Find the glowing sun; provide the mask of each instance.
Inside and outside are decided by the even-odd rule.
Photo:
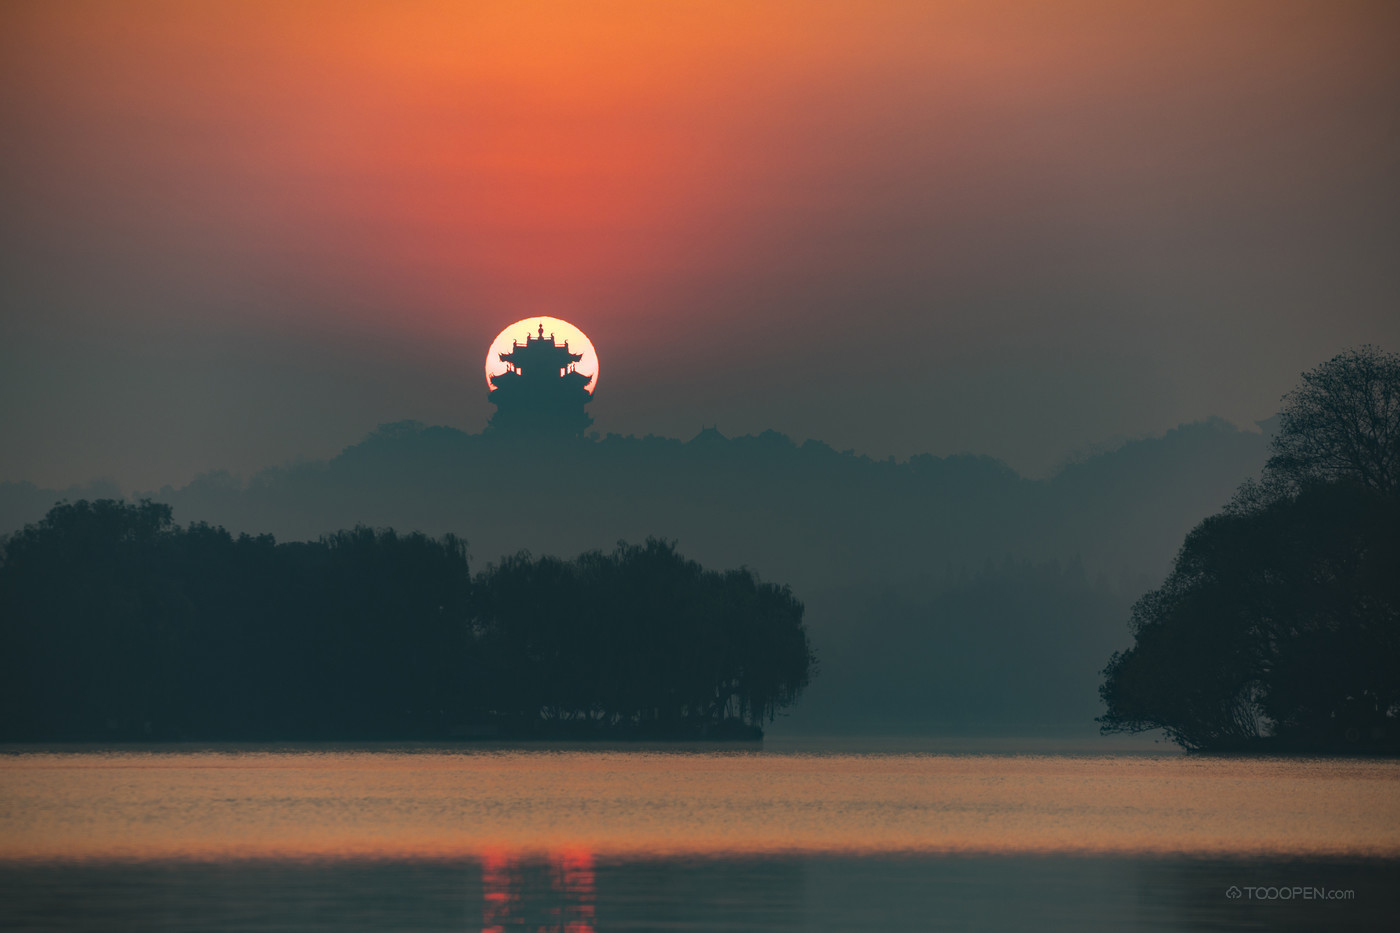
[[[539,316],[524,319],[511,324],[500,332],[489,348],[485,363],[485,374],[489,387],[493,386],[491,379],[507,370],[507,364],[499,359],[502,353],[509,353],[516,343],[524,344],[528,338],[539,340],[542,334],[545,340],[552,339],[561,346],[566,344],[572,353],[582,354],[582,359],[575,364],[574,370],[590,378],[584,388],[591,394],[595,391],[598,381],[599,366],[595,348],[587,336],[575,326],[566,321],[553,317]]]

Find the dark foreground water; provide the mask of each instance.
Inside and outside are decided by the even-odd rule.
[[[0,930],[445,930],[592,933],[609,930],[1391,930],[1400,922],[1400,763],[1388,761],[1189,758],[1176,755],[972,754],[379,748],[14,752],[0,756]]]
[[[485,865],[480,860],[291,862],[268,860],[183,864],[165,861],[122,864],[12,865],[0,869],[0,929],[58,931],[387,931],[556,931],[560,933],[617,930],[734,931],[831,931],[1024,930],[1029,931],[1220,930],[1394,930],[1400,917],[1400,868],[1385,860],[1253,860],[1154,858],[955,856],[849,857],[809,856],[586,861],[569,865],[548,857]],[[1230,887],[1254,888],[1255,897],[1229,898]],[[1351,893],[1346,899],[1319,899],[1319,891]]]

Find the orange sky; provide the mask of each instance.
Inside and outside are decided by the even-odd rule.
[[[116,232],[204,242],[213,250],[235,248],[273,266],[327,263],[325,287],[356,292],[368,285],[420,305],[430,317],[459,315],[464,304],[489,304],[507,319],[568,309],[588,316],[614,304],[637,282],[695,262],[704,241],[716,200],[744,199],[745,189],[763,181],[765,156],[734,136],[762,127],[770,96],[831,54],[815,36],[785,31],[780,9],[757,13],[748,4],[674,7],[640,2],[619,7],[450,4],[176,4],[35,7],[18,68],[28,84],[24,114],[80,175],[98,150],[108,167],[90,192]],[[128,182],[113,191],[111,174]],[[716,60],[735,66],[716,74]]]
[[[310,265],[330,292],[390,294],[437,330],[469,307],[490,306],[502,320],[565,311],[594,320],[678,282],[724,271],[786,232],[795,216],[817,224],[883,201],[915,199],[933,210],[959,209],[959,186],[991,160],[1019,161],[1028,145],[1041,163],[1091,163],[1131,198],[1152,198],[1132,186],[1144,168],[1118,152],[1079,148],[1079,113],[1098,102],[1119,119],[1136,120],[1132,96],[1219,80],[1244,51],[1278,61],[1314,33],[1319,11],[1273,26],[1254,49],[1233,35],[1204,35],[1185,61],[1175,40],[1210,26],[1208,9],[1094,4],[1011,5],[1021,16],[997,16],[981,4],[696,4],[200,3],[30,4],[10,42],[21,121],[47,145],[34,153],[80,186],[54,193],[60,212],[82,197],[112,235],[150,238],[163,247],[240,253],[269,273],[298,278]],[[1146,31],[1156,48],[1120,40]],[[983,195],[1036,196],[1010,189]]]
[[[841,374],[816,387],[820,411],[770,392],[816,370],[854,373],[861,350],[898,334],[935,352],[887,359],[877,397],[914,387],[915,406],[972,393],[1046,350],[1088,372],[1090,400],[1124,372],[1158,379],[1129,393],[1148,431],[1215,412],[1250,421],[1326,346],[1393,335],[1378,322],[1396,284],[1365,244],[1387,243],[1396,139],[1394,10],[1361,3],[682,3],[18,2],[0,14],[0,133],[12,339],[66,340],[73,331],[117,341],[152,334],[365,346],[431,367],[475,359],[505,323],[541,313],[576,321],[617,367],[614,429],[683,433],[717,419],[743,430],[771,427],[880,453],[974,448],[1017,459],[986,426],[1014,411],[929,411],[927,432],[870,421],[861,402],[833,409],[869,378]],[[1300,336],[1243,387],[1223,380],[1220,358],[1144,360],[1144,344],[1238,346],[1281,313]],[[1339,331],[1312,310],[1342,282],[1359,282],[1358,319]],[[710,375],[682,382],[679,352],[769,400],[731,399]],[[1124,432],[1128,415],[1108,411],[1073,444]],[[456,423],[475,431],[487,410],[474,394]],[[393,410],[444,420],[448,406],[422,402]],[[971,372],[964,385],[934,384],[918,371],[955,372]],[[791,348],[779,374],[757,345]],[[1204,382],[1169,386],[1176,369]],[[442,385],[402,391],[425,400]]]

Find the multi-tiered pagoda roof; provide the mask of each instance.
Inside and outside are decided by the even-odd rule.
[[[507,431],[527,429],[552,433],[580,433],[593,422],[583,408],[592,398],[587,388],[594,376],[580,372],[576,368],[583,354],[571,352],[567,341],[556,343],[554,333],[546,337],[541,323],[536,334],[526,334],[524,343],[514,340],[511,351],[499,353],[499,360],[508,366],[504,372],[491,376],[488,400],[498,407],[491,421],[492,428]]]

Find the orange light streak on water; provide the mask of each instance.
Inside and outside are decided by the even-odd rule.
[[[482,933],[503,933],[511,915],[511,906],[518,898],[511,883],[509,858],[497,852],[481,853],[483,902]]]
[[[535,890],[529,900],[549,902],[547,922],[534,928],[540,933],[593,933],[596,913],[596,881],[592,854],[583,850],[571,849],[552,854],[548,860],[549,886],[545,897]],[[528,927],[531,921],[541,918],[528,915],[532,905],[525,904],[526,876],[537,866],[525,862],[519,855],[493,850],[480,855],[482,875],[482,933],[501,933],[510,928]]]
[[[788,755],[570,751],[434,752],[375,752],[16,754],[0,756],[0,860],[303,858],[485,858],[488,870],[507,875],[512,858],[554,852],[562,885],[586,890],[592,857],[793,853],[1073,853],[1400,856],[1400,762],[1375,760],[933,755]]]

